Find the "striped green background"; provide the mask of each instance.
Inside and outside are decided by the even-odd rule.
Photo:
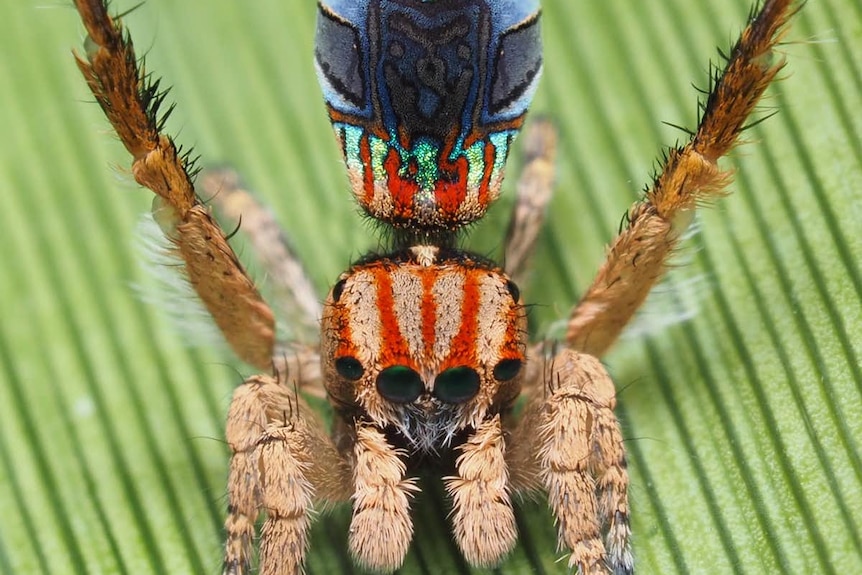
[[[696,290],[679,290],[664,299],[701,310],[693,320],[621,344],[607,359],[618,385],[631,471],[635,550],[640,573],[862,573],[862,366],[862,272],[862,9],[856,0],[812,0],[796,23],[785,48],[790,64],[767,102],[781,113],[746,135],[754,142],[735,153],[738,176],[733,195],[705,213],[678,278],[702,278]],[[142,303],[129,286],[143,281],[133,250],[135,221],[151,199],[111,168],[128,162],[87,93],[68,52],[82,41],[82,29],[68,3],[55,0],[3,0],[0,10],[0,553],[0,573],[217,574],[228,454],[221,435],[231,391],[248,371],[212,349],[190,347],[155,307]],[[545,0],[546,71],[535,108],[558,119],[563,141],[559,188],[527,291],[536,328],[543,329],[568,308],[588,282],[624,211],[650,176],[659,147],[682,136],[661,121],[692,126],[696,116],[694,84],[706,85],[706,63],[737,34],[749,8],[744,0]],[[152,69],[165,77],[179,106],[168,127],[209,162],[230,162],[270,202],[307,262],[321,293],[353,257],[376,245],[371,229],[355,215],[309,62],[315,9],[311,0],[150,0],[126,20]],[[403,573],[467,573],[447,536],[439,489],[417,511],[418,536]],[[551,521],[537,503],[526,503],[520,514],[523,544],[498,573],[560,573]],[[344,550],[344,513],[317,524],[309,566],[312,573],[353,572]],[[468,242],[483,253],[497,253],[512,191]]]

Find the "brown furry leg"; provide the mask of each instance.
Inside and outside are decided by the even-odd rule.
[[[228,244],[225,235],[195,195],[191,176],[194,172],[193,162],[161,131],[164,115],[158,111],[165,93],[157,90],[158,84],[139,65],[130,37],[124,31],[119,19],[111,19],[104,1],[76,0],[75,4],[88,33],[85,57],[76,54],[77,64],[95,98],[133,159],[131,170],[136,181],[154,192],[153,217],[173,245],[173,252],[182,262],[189,281],[208,310],[229,344],[240,359],[263,370],[270,366],[274,346],[275,332],[274,317]]]
[[[453,530],[455,539],[469,564],[481,567],[489,567],[498,564],[513,548],[517,539],[517,529],[509,489],[508,467],[505,458],[505,444],[500,416],[499,415],[482,423],[469,439],[459,447],[461,453],[456,462],[457,477],[446,478],[446,488],[453,499]]]
[[[225,575],[244,575],[250,572],[255,521],[262,510],[268,515],[262,529],[259,572],[263,575],[290,575],[302,572],[313,500],[320,499],[331,501],[347,500],[352,490],[350,463],[340,456],[314,415],[289,388],[270,376],[254,376],[235,391],[228,417],[226,437],[233,453],[228,484],[229,514],[225,524],[226,532],[224,571]]]
[[[558,524],[559,547],[570,552],[569,566],[584,574],[630,574],[633,568],[629,543],[630,533],[627,495],[628,479],[620,430],[614,415],[615,393],[613,383],[597,358],[565,349],[554,358],[545,377],[547,396],[535,398],[527,408],[512,437],[509,458],[515,484],[520,489],[531,489],[539,486],[547,492],[549,502]]]
[[[390,572],[401,566],[413,537],[413,526],[410,514],[410,496],[419,489],[413,479],[405,479],[406,467],[401,458],[403,454],[389,444],[381,431],[370,424],[357,423],[354,453],[356,460],[354,475],[353,515],[349,535],[349,548],[357,562],[368,569],[380,572]]]
[[[784,60],[776,55],[776,46],[783,36],[788,21],[801,4],[792,0],[767,0],[743,32],[730,54],[725,69],[714,77],[712,90],[706,101],[700,123],[688,144],[668,151],[662,168],[642,201],[635,203],[627,212],[627,224],[610,246],[606,261],[570,317],[566,339],[571,348],[599,357],[612,345],[664,272],[668,259],[675,251],[681,234],[692,219],[696,208],[722,196],[731,180],[730,173],[721,169],[717,163],[736,143],[759,99],[784,65]]]

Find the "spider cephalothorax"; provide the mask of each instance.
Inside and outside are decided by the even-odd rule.
[[[325,305],[322,326],[323,373],[326,389],[339,411],[363,414],[379,427],[396,429],[410,444],[427,452],[449,446],[454,435],[477,426],[490,415],[508,408],[520,392],[526,349],[526,318],[517,288],[497,266],[464,252],[441,253],[438,248],[424,246],[355,264],[335,285]]]
[[[273,314],[245,272],[222,231],[195,193],[186,158],[161,130],[158,108],[164,97],[139,69],[131,41],[100,0],[75,0],[89,35],[86,56],[77,62],[90,87],[133,159],[132,174],[157,195],[155,214],[185,272],[237,355],[248,363],[277,373],[250,377],[234,392],[225,432],[231,449],[224,574],[243,575],[251,572],[258,516],[266,514],[259,541],[260,574],[274,575],[302,573],[314,507],[340,501],[353,505],[348,545],[358,564],[382,572],[401,566],[414,535],[410,501],[419,490],[413,465],[442,454],[449,469],[441,479],[450,497],[452,536],[467,562],[478,567],[498,565],[518,541],[512,495],[543,491],[557,523],[559,549],[568,555],[567,569],[590,575],[632,574],[627,471],[613,383],[600,361],[663,272],[695,207],[720,196],[731,178],[715,164],[733,146],[760,97],[784,64],[773,52],[794,9],[793,0],[766,0],[750,21],[715,78],[698,127],[687,144],[671,150],[644,198],[632,206],[596,277],[570,315],[566,336],[548,357],[527,340],[524,307],[515,281],[534,245],[553,181],[554,130],[538,121],[526,137],[527,159],[505,243],[505,267],[453,247],[461,227],[481,217],[497,195],[509,146],[522,123],[542,65],[536,0],[328,0],[320,2],[315,59],[329,114],[345,160],[354,195],[365,212],[389,228],[392,253],[362,259],[339,277],[321,310],[298,261],[268,216],[229,172],[212,172],[201,180],[202,193],[242,225],[271,279],[280,285],[278,308],[296,310],[302,325],[315,325],[322,314],[320,343],[276,342]],[[335,415],[331,432],[301,397],[305,394],[328,397]],[[510,409],[519,394],[525,398],[523,410]]]

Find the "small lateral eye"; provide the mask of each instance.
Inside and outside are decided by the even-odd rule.
[[[332,291],[332,299],[334,303],[337,303],[341,297],[346,283],[346,279],[341,279],[333,286]]]
[[[406,366],[400,365],[395,365],[382,370],[377,377],[377,391],[386,399],[394,403],[411,403],[417,399],[424,391],[424,384],[420,375],[414,370]]]
[[[361,378],[364,373],[364,369],[361,363],[356,358],[349,356],[346,356],[335,359],[335,366],[337,373],[346,379],[351,381],[355,381]]]
[[[454,404],[463,403],[471,399],[478,393],[480,386],[480,375],[472,368],[467,366],[451,367],[443,371],[435,378],[434,394],[437,398],[445,403]]]
[[[504,359],[499,362],[496,365],[493,369],[493,377],[499,381],[507,381],[513,379],[519,372],[523,362],[519,359]]]
[[[520,290],[516,284],[511,280],[507,280],[506,285],[507,289],[515,302],[517,304],[520,300]]]

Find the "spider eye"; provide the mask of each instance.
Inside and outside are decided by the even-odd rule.
[[[493,369],[493,377],[499,381],[507,381],[513,379],[519,372],[523,362],[519,359],[504,359],[497,363],[497,364]]]
[[[473,369],[467,366],[460,366],[447,369],[440,373],[435,380],[434,391],[434,395],[444,403],[455,404],[463,403],[471,399],[478,393],[480,386],[480,378],[478,373]]]
[[[341,279],[333,286],[332,291],[332,298],[334,303],[337,303],[341,297],[346,283],[346,279]]]
[[[424,384],[420,375],[414,370],[406,366],[399,365],[395,365],[382,370],[377,377],[377,390],[384,398],[394,403],[411,403],[417,399],[424,391]]]
[[[506,285],[507,289],[515,302],[517,304],[520,300],[520,290],[516,284],[511,280],[507,280]]]
[[[336,359],[335,366],[337,373],[346,379],[351,381],[355,381],[361,378],[364,373],[364,369],[361,363],[355,357],[345,356]]]

